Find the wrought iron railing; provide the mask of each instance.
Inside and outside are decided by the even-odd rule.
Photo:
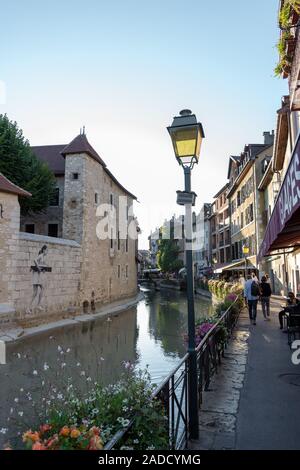
[[[167,419],[167,424],[169,432],[169,449],[180,449],[185,448],[189,439],[188,402],[189,353],[187,353],[181,360],[178,365],[161,383],[152,394],[152,398],[160,400],[163,405]],[[212,376],[217,372],[226,348],[229,339],[236,324],[238,317],[236,306],[238,299],[223,313],[215,324],[208,332],[196,349],[197,355],[198,400],[200,413],[203,399],[203,392],[208,390]],[[118,447],[119,444],[126,441],[126,435],[131,428],[134,422],[134,416],[128,426],[117,432],[109,442],[105,445],[105,450],[110,450]]]

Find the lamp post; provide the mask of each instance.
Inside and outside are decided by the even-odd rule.
[[[191,439],[197,439],[199,435],[198,410],[198,391],[197,368],[197,360],[195,342],[195,323],[194,300],[194,280],[192,250],[192,208],[195,204],[196,194],[191,191],[191,171],[195,163],[198,163],[202,140],[204,135],[202,124],[197,122],[196,116],[189,110],[183,110],[174,119],[172,125],[167,128],[171,138],[174,150],[175,156],[179,164],[183,167],[185,184],[184,191],[177,191],[177,204],[185,206],[185,244],[187,279],[188,324],[188,350],[189,356],[188,379],[188,391],[189,433]]]
[[[245,281],[246,279],[247,263],[247,256],[249,253],[249,247],[245,245],[243,245],[242,249],[245,259]]]

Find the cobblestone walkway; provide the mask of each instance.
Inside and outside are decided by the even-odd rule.
[[[200,429],[200,440],[190,442],[190,448],[200,450],[213,449],[300,449],[300,407],[299,403],[300,367],[292,364],[291,359],[291,351],[287,344],[287,336],[279,330],[277,314],[280,307],[280,301],[272,300],[271,307],[271,322],[264,322],[259,305],[257,326],[250,326],[247,311],[243,311],[222,363],[222,367],[212,380],[209,391],[204,394],[204,399],[201,411],[199,415]]]

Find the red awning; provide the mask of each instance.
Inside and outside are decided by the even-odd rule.
[[[265,256],[270,254],[274,250],[290,248],[300,245],[300,137],[299,135],[288,167],[288,168],[270,219],[266,229],[265,237],[259,251],[258,262]]]

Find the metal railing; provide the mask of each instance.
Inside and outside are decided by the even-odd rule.
[[[169,432],[169,449],[180,449],[185,448],[189,439],[188,402],[189,353],[187,353],[179,363],[154,391],[151,398],[160,400],[163,405],[167,419],[167,424]],[[217,372],[229,339],[236,324],[238,316],[234,307],[238,301],[238,297],[233,304],[223,313],[215,324],[208,332],[196,349],[197,355],[198,403],[200,412],[203,399],[203,392],[208,390],[212,376]],[[104,449],[109,450],[113,449],[122,441],[126,441],[126,435],[133,425],[135,417],[133,417],[128,426],[116,433],[113,437],[106,445]]]

